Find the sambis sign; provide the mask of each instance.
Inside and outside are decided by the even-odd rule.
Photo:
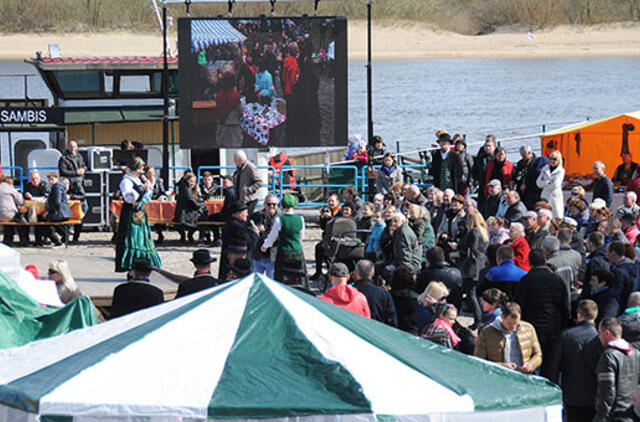
[[[37,108],[0,108],[0,124],[51,124],[60,125],[64,124],[64,113],[62,109],[56,108]]]

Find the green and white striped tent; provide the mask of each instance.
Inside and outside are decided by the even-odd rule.
[[[261,419],[302,422],[398,420],[405,421],[561,421],[561,391],[543,378],[522,375],[464,355],[359,316],[256,274],[240,280],[204,291],[92,327],[0,352],[0,421],[90,421],[94,422],[145,421],[176,421],[214,419],[240,420]]]

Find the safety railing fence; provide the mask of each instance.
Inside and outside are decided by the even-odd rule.
[[[345,187],[352,185],[358,190],[358,167],[354,165],[337,165],[333,166],[313,165],[301,165],[297,166],[282,166],[280,170],[279,181],[279,195],[281,200],[287,190],[293,190],[303,194],[307,197],[310,192],[303,192],[302,189],[306,191],[310,189],[316,190],[323,189],[323,202],[305,200],[299,203],[298,206],[319,206],[326,203],[326,197],[330,189],[333,190],[340,190]],[[320,177],[314,176],[308,176],[296,182],[295,184],[285,181],[285,173],[293,170],[314,170],[320,174]],[[339,183],[331,183],[331,173],[334,173],[334,178],[338,179]],[[319,179],[322,183],[309,183],[309,179],[315,180]],[[336,172],[340,173],[336,176]]]
[[[15,181],[19,182],[18,186],[13,185],[21,192],[23,192],[24,186],[24,178],[23,171],[22,167],[18,166],[7,166],[2,168],[3,172],[11,171],[10,172],[11,176],[14,180]],[[20,174],[16,177],[15,173],[16,171]]]
[[[409,169],[413,169],[419,171],[420,173],[419,177],[412,176],[419,181],[412,180],[411,182],[421,188],[432,186],[432,183],[426,180],[430,166],[427,164],[401,164],[396,166],[402,170]],[[366,192],[369,188],[368,180],[369,180],[367,173],[369,169],[367,165],[361,169],[359,176],[360,181],[358,185],[360,188],[359,192],[364,200],[367,194],[368,193],[376,193],[376,184],[374,183],[372,187],[374,192]],[[374,164],[373,168],[377,171],[383,166]]]
[[[274,195],[276,194],[276,183],[277,177],[275,176],[276,170],[273,166],[267,165],[265,166],[255,166],[259,170],[268,170],[267,185],[268,192]],[[198,184],[200,184],[203,172],[209,170],[219,171],[220,170],[234,170],[238,167],[234,166],[201,166],[197,168],[197,176]],[[222,184],[221,181],[216,185],[221,188]],[[219,177],[222,175],[216,175],[213,177]]]

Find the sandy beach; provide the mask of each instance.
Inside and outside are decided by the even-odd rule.
[[[531,32],[522,28],[501,28],[491,34],[479,36],[470,36],[434,29],[427,26],[413,23],[374,23],[373,46],[375,59],[420,58],[522,58],[628,56],[640,55],[640,23],[624,23],[590,26],[563,26]],[[36,50],[46,53],[48,44],[58,44],[64,56],[137,55],[159,55],[162,50],[161,33],[115,32],[99,33],[73,33],[1,34],[0,39],[0,60],[20,60],[34,56]],[[350,21],[349,26],[349,57],[355,59],[366,58],[366,21]],[[169,46],[175,51],[175,33]]]

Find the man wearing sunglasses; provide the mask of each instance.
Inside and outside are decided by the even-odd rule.
[[[271,247],[265,253],[260,249],[270,232],[274,221],[278,214],[279,197],[269,194],[264,198],[264,208],[250,216],[250,222],[251,226],[254,230],[258,234],[259,238],[254,247],[251,256],[254,272],[261,274],[266,274],[269,278],[274,278],[274,260],[271,259]]]

